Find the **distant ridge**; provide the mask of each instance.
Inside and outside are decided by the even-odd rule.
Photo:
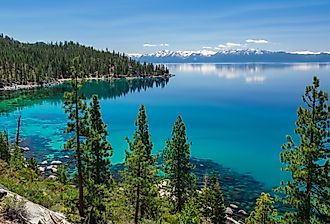
[[[135,59],[139,60],[140,62],[161,63],[206,63],[239,62],[276,62],[280,63],[289,62],[330,62],[330,52],[315,52],[305,51],[297,52],[271,51],[256,49],[225,49],[227,50],[214,51],[210,50],[192,51],[176,51],[164,50],[158,51],[154,53],[148,54],[131,54],[130,56]]]

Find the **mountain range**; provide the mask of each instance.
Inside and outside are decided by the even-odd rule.
[[[163,50],[148,54],[129,54],[129,56],[142,62],[159,63],[205,63],[240,62],[277,62],[281,63],[288,62],[330,62],[330,52],[311,52],[307,51],[297,52],[272,51],[256,49],[228,49],[216,51],[206,49],[199,51],[177,51]]]

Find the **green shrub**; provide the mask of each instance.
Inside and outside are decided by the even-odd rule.
[[[16,223],[21,223],[23,224],[28,223],[28,215],[26,210],[25,203],[22,199],[20,199],[15,196],[16,197],[6,197],[0,204],[1,213],[3,214],[4,218],[8,220],[18,222]]]

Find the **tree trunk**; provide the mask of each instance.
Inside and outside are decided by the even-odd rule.
[[[19,114],[17,123],[17,127],[16,140],[16,146],[18,146],[19,142],[20,131],[21,121],[21,114]]]
[[[79,198],[79,215],[82,217],[84,217],[84,202],[83,187],[83,183],[82,164],[81,158],[80,139],[80,131],[79,122],[79,118],[78,95],[78,89],[76,89],[75,94],[75,105],[76,109],[75,113],[76,123],[76,132],[77,156],[77,160],[78,178]],[[75,81],[76,83],[76,88],[78,85],[77,80],[77,76]]]
[[[306,204],[305,219],[304,223],[307,224],[311,223],[310,222],[311,212],[311,200],[312,182],[312,176],[313,162],[311,158],[309,158],[308,165],[307,170],[308,168],[308,174],[306,182]],[[311,147],[314,142],[314,125],[316,126],[315,122],[316,98],[315,94],[313,91],[313,96],[312,115],[312,127],[310,137],[310,145]]]
[[[136,195],[137,193],[136,197],[137,195],[135,209],[134,223],[137,224],[138,224],[139,218],[139,206],[140,208],[139,201],[140,203],[139,199],[140,200],[139,196],[140,198],[140,186],[139,183],[137,187],[137,191]]]

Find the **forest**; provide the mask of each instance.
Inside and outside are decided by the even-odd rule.
[[[43,42],[31,43],[23,43],[2,34],[0,36],[0,88],[4,86],[9,86],[13,84],[45,84],[59,79],[70,78],[69,69],[70,62],[75,56],[79,56],[81,61],[80,68],[81,73],[86,77],[103,77],[107,78],[116,77],[137,77],[160,76],[169,75],[169,70],[163,65],[154,65],[150,63],[140,63],[123,54],[109,51],[108,49],[104,50],[97,50],[92,47],[88,47],[72,41],[44,43]]]

